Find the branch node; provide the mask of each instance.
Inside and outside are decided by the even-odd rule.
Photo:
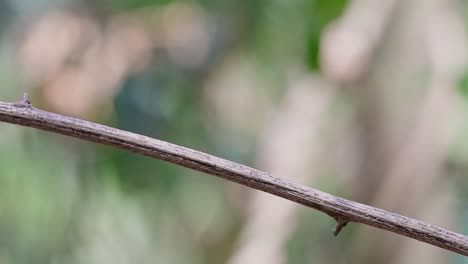
[[[338,236],[338,235],[340,232],[349,222],[348,220],[342,217],[336,216],[337,217],[332,217],[335,219],[336,223],[332,231],[334,236]]]

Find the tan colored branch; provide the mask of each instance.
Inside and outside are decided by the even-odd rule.
[[[45,111],[35,108],[31,105],[26,95],[20,103],[8,103],[0,102],[0,121],[41,129],[127,150],[147,156],[166,161],[222,178],[259,190],[264,191],[321,211],[336,219],[337,224],[334,230],[336,234],[349,222],[361,223],[415,239],[442,248],[464,255],[468,257],[468,237],[423,222],[369,206],[348,200],[305,186],[283,179],[274,177],[264,172],[201,152],[159,140],[86,121]]]

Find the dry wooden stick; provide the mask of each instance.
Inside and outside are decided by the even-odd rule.
[[[137,134],[78,119],[41,110],[32,106],[26,93],[23,100],[17,103],[8,103],[0,102],[0,121],[41,129],[127,150],[147,156],[166,161],[222,178],[293,201],[318,210],[334,218],[336,222],[333,232],[336,236],[343,227],[350,222],[361,223],[395,233],[464,255],[468,257],[468,237],[420,221],[345,199],[305,186],[280,178],[274,177],[264,172],[201,152],[173,144]]]

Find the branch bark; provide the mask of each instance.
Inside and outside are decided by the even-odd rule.
[[[0,121],[49,131],[130,151],[161,160],[166,161],[225,179],[245,186],[272,194],[320,211],[334,218],[337,223],[333,231],[335,235],[349,222],[361,223],[408,237],[457,253],[468,256],[468,236],[449,231],[436,226],[380,209],[348,200],[305,186],[280,178],[275,177],[261,171],[198,151],[141,135],[86,121],[41,110],[32,106],[26,94],[22,101],[17,103],[10,103],[0,102]]]

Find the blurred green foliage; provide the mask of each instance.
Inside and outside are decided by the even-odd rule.
[[[313,70],[319,69],[320,37],[324,28],[333,20],[339,16],[342,12],[347,2],[346,0],[340,0],[336,1],[311,1],[311,6],[308,10],[308,16],[310,19],[309,23],[310,27],[307,38],[307,63],[309,67]]]
[[[0,263],[103,263],[113,260],[117,263],[224,263],[236,248],[242,228],[246,221],[248,196],[246,188],[236,187],[231,183],[177,166],[126,152],[43,132],[0,123]],[[209,0],[191,1],[161,0],[111,0],[87,1],[39,1],[34,5],[81,6],[103,10],[102,21],[107,16],[119,15],[148,9],[153,10],[176,2],[197,4],[206,9],[214,25],[215,37],[207,60],[190,69],[172,63],[161,50],[155,49],[155,57],[144,70],[126,76],[111,102],[112,115],[99,121],[108,125],[175,143],[249,165],[255,164],[263,130],[254,134],[240,130],[231,130],[215,119],[203,96],[206,83],[223,66],[222,62],[232,57],[248,57],[256,69],[255,75],[266,82],[265,96],[274,108],[281,98],[287,80],[284,73],[290,65],[306,65],[308,72],[319,72],[320,36],[329,23],[341,15],[348,1],[344,0],[282,0],[262,1]],[[352,236],[343,236],[335,241],[330,235],[330,218],[320,213],[301,207],[297,221],[297,228],[287,242],[287,263],[321,263],[326,260],[340,261],[334,252],[346,252],[346,247],[353,244]],[[14,48],[10,41],[1,43],[0,60],[0,96],[3,101],[14,101],[24,90],[31,91],[39,103],[47,106],[40,94],[41,87],[27,87],[26,82],[12,70]],[[18,18],[39,15],[39,11],[22,12],[28,1],[0,1],[0,33]],[[468,163],[468,156],[462,143],[454,148],[455,172],[462,178],[468,170],[459,164]],[[330,175],[316,184],[339,193],[343,191]],[[345,100],[333,110],[339,109],[342,119],[349,123],[350,102]],[[460,94],[468,98],[468,75],[460,81]],[[466,179],[460,179],[460,188],[466,188]],[[355,230],[352,226],[343,231],[351,233]],[[457,144],[467,139],[465,133]]]
[[[463,97],[468,98],[468,73],[466,73],[462,75],[459,82],[459,92]]]

